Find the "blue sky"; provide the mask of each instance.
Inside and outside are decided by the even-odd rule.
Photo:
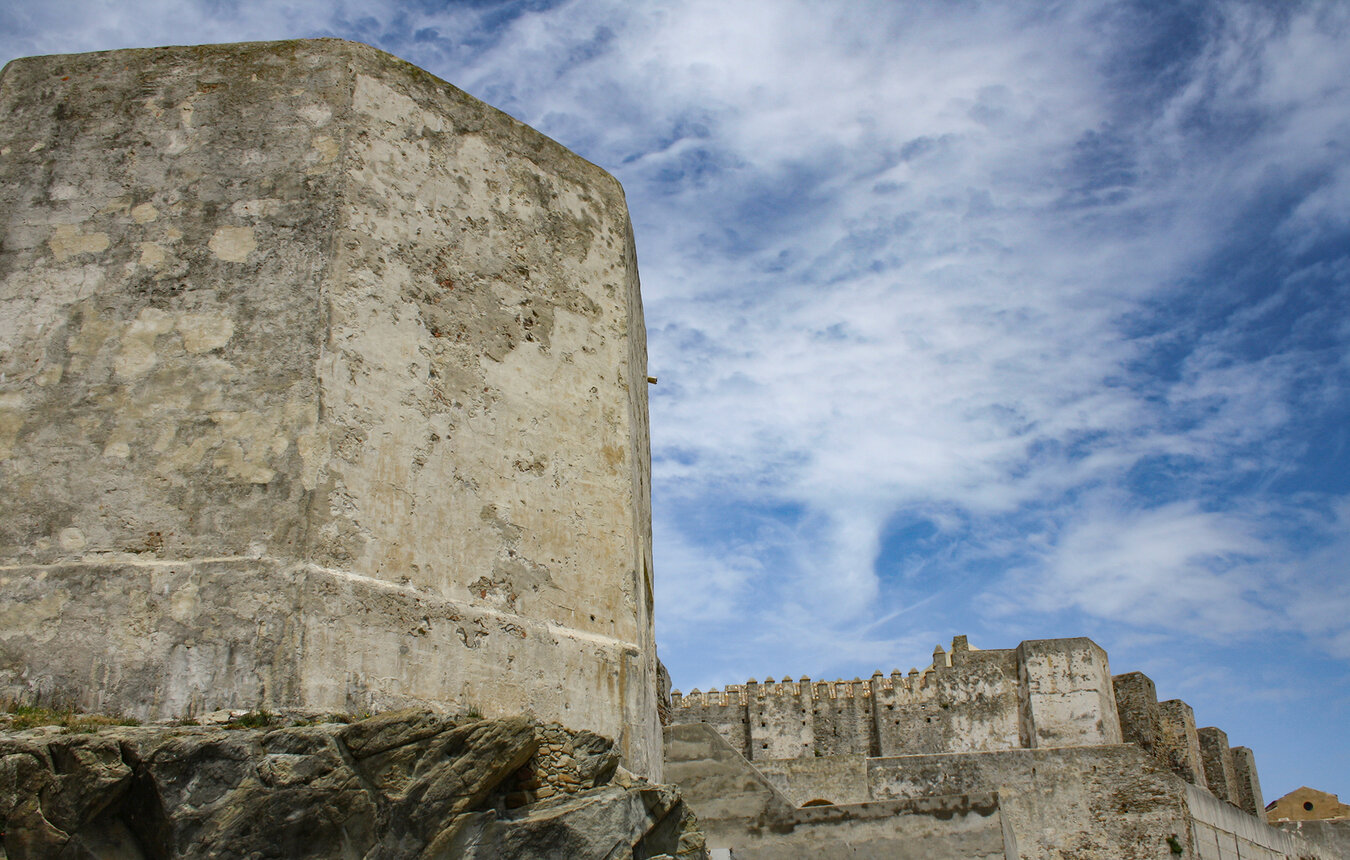
[[[332,35],[368,42],[420,65],[557,139],[622,180],[635,222],[650,342],[651,395],[659,645],[677,685],[687,690],[774,676],[849,677],[925,665],[934,645],[964,632],[980,647],[1006,647],[1028,638],[1088,635],[1109,650],[1114,672],[1140,670],[1256,754],[1268,801],[1304,783],[1350,797],[1350,284],[1350,4],[1339,2],[758,2],[243,2],[12,0],[0,7],[0,58],[109,48]]]

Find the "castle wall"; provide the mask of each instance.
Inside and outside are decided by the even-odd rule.
[[[621,188],[610,176],[542,136],[414,67],[362,45],[328,40],[118,52],[14,61],[0,82],[0,409],[0,613],[0,696],[50,698],[162,718],[233,705],[373,710],[417,701],[499,715],[522,711],[617,738],[629,768],[657,777],[660,767],[651,610],[650,499],[644,334],[633,243]]]
[[[754,766],[767,780],[795,806],[824,801],[835,804],[864,803],[871,799],[867,790],[866,768],[868,759],[862,755],[830,755],[818,757],[755,761]]]
[[[873,687],[856,679],[852,681],[837,681],[832,683],[802,684],[815,690],[815,697],[811,708],[814,720],[812,748],[796,754],[844,755],[848,754],[871,755],[876,745]],[[762,757],[757,755],[753,757],[757,760]]]
[[[686,697],[678,691],[672,691],[672,708],[675,715],[695,713],[699,715],[700,721],[713,726],[732,748],[748,759],[752,756],[750,725],[746,700],[740,687],[736,685],[728,685],[725,691],[713,690],[704,693],[695,689]]]
[[[870,681],[813,682],[809,679],[757,682],[704,693],[675,694],[673,718],[675,722],[703,722],[714,726],[731,745],[752,761],[782,759],[819,755],[881,755],[899,752],[946,752],[1016,747],[1018,735],[1018,702],[1015,677],[1000,660],[976,660],[960,666],[942,666],[906,677],[897,672],[886,678],[877,672]]]
[[[1000,810],[1016,838],[1018,856],[1027,860],[1056,860],[1070,856],[1079,860],[1141,860],[1172,856],[1168,836],[1186,845],[1188,830],[1186,807],[1174,779],[1150,765],[1147,755],[1131,744],[1091,747],[1062,747],[959,754],[881,758],[868,761],[868,789],[874,801],[999,790]]]
[[[1007,856],[1030,860],[1141,860],[1178,856],[1222,860],[1239,857],[1272,860],[1330,860],[1340,856],[1334,847],[1335,834],[1311,833],[1306,841],[1277,830],[1172,775],[1136,744],[1047,748],[897,757],[827,756],[808,759],[747,762],[723,743],[708,725],[686,724],[666,728],[668,765],[709,833],[711,847],[732,847],[740,857],[743,847],[765,847],[767,834],[785,834],[779,850],[801,844],[785,835],[800,831],[802,814],[823,814],[830,806],[791,807],[824,800],[836,805],[839,820],[848,818],[847,810],[996,794]],[[840,844],[851,838],[842,828],[834,834]],[[946,843],[937,838],[934,851],[945,850]]]
[[[1028,715],[1038,716],[1043,738],[1065,745],[1092,743],[1094,738],[1120,736],[1104,651],[1086,640],[1062,640],[1069,644],[1027,643],[1024,649],[975,650],[958,636],[951,653],[936,649],[933,664],[923,672],[876,674],[868,681],[753,681],[721,691],[674,693],[674,723],[707,722],[751,761],[846,755],[881,756],[1014,749],[1024,745]],[[1030,684],[1019,675],[1027,658],[1033,662]],[[1112,697],[1104,711],[1103,695]]]
[[[1261,819],[1261,794],[1253,756],[1246,748],[1229,749],[1221,732],[1209,738],[1209,762],[1221,770],[1207,780],[1201,738],[1196,729],[1192,709],[1179,699],[1159,703],[1153,681],[1138,671],[1112,677],[1105,652],[1089,639],[1031,640],[1014,649],[975,650],[959,635],[949,651],[936,647],[932,664],[925,671],[874,673],[870,681],[769,681],[684,697],[675,691],[671,719],[674,724],[707,723],[773,780],[781,792],[799,802],[826,796],[855,797],[844,785],[851,763],[863,759],[949,755],[1026,749],[1091,748],[1131,744],[1148,757],[1151,762],[1204,789],[1217,784],[1215,795]],[[956,786],[943,786],[937,793],[960,792]],[[982,784],[981,790],[998,790],[999,783]]]
[[[1012,860],[1018,856],[1016,842],[1002,817],[997,793],[987,792],[954,796],[831,804],[799,808],[708,725],[693,723],[665,728],[667,776],[680,784],[686,802],[695,810],[713,857],[733,855],[748,860],[819,860],[831,858],[860,860]]]
[[[732,785],[756,785],[757,794],[773,793],[777,804],[815,815],[828,804],[855,807],[996,793],[1007,855],[1032,860],[1151,858],[1168,856],[1332,859],[1336,852],[1294,841],[1264,825],[1254,759],[1246,747],[1228,749],[1226,736],[1216,729],[1196,730],[1191,708],[1178,700],[1158,703],[1154,682],[1139,672],[1112,677],[1104,651],[1087,639],[1028,641],[1013,649],[980,651],[958,636],[949,652],[937,647],[931,667],[922,672],[874,674],[869,682],[768,682],[706,694],[674,695],[673,723],[666,731],[667,754],[681,760],[679,781],[698,783],[694,793],[705,795],[737,855],[765,833],[788,832],[800,823],[782,810],[770,816],[764,804],[722,806],[725,797],[738,797]],[[1218,796],[1207,794],[1201,738],[1212,761],[1219,761]],[[748,749],[743,753],[724,743],[743,727]],[[713,737],[725,756],[704,748]],[[864,735],[867,715],[872,717],[870,738]]]
[[[747,719],[749,730],[751,759],[772,758],[792,758],[809,754],[814,744],[814,720],[812,696],[809,683],[797,684],[786,678],[777,684],[770,679],[761,684],[747,683]]]
[[[1015,836],[1020,858],[1035,860],[1068,857],[1107,860],[1188,856],[1211,860],[1249,858],[1264,860],[1332,860],[1340,855],[1325,844],[1293,838],[1156,766],[1151,756],[1133,744],[1124,744],[932,756],[911,756],[868,760],[869,793],[877,800],[986,791],[997,786],[1001,812]]]
[[[968,662],[948,667],[939,666],[908,684],[892,685],[878,696],[877,715],[880,739],[878,755],[936,753],[1015,748],[1018,743],[1018,722],[1019,708],[1015,670],[1010,674],[1006,667],[993,660]]]

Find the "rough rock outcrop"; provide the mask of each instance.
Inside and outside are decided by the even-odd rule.
[[[0,734],[0,827],[8,860],[214,858],[364,858],[370,860],[405,858],[705,858],[696,822],[674,787],[650,784],[617,767],[618,757],[607,738],[523,719],[482,720],[408,709],[349,723],[275,724],[258,728],[183,726],[112,727],[85,734],[50,728]]]

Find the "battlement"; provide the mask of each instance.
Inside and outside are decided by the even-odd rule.
[[[672,723],[708,723],[749,760],[760,761],[846,755],[877,757],[1091,746],[1134,743],[1183,779],[1252,814],[1259,814],[1261,794],[1250,749],[1228,747],[1226,737],[1217,729],[1197,730],[1191,709],[1181,701],[1158,702],[1153,682],[1138,671],[1112,677],[1105,651],[1086,638],[1024,641],[1015,649],[976,649],[958,635],[947,649],[936,647],[929,667],[875,672],[868,680],[756,679],[708,691],[672,692]]]
[[[888,678],[876,672],[870,682],[856,678],[852,680],[818,681],[805,676],[795,681],[787,677],[778,682],[768,678],[762,683],[750,678],[744,685],[728,685],[723,689],[711,689],[703,693],[696,688],[686,696],[677,690],[671,692],[672,702],[675,708],[718,707],[729,705],[744,705],[752,698],[779,697],[797,698],[808,697],[812,700],[858,698],[868,698],[898,691],[908,694],[922,687],[922,680],[911,681],[896,670]]]
[[[777,681],[769,677],[762,683],[751,677],[745,684],[728,684],[725,688],[700,691],[696,688],[686,695],[677,690],[670,692],[674,708],[701,708],[746,705],[750,698],[781,697],[798,698],[809,696],[812,700],[884,698],[900,699],[921,697],[935,693],[939,675],[978,664],[999,663],[1010,665],[1015,653],[1012,649],[983,650],[969,647],[966,635],[953,638],[952,651],[946,652],[940,645],[935,648],[933,662],[923,670],[913,667],[903,674],[898,668],[885,675],[878,669],[867,681],[857,677],[853,679],[819,680],[804,676],[796,680],[787,676]]]

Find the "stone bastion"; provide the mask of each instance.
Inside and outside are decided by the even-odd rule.
[[[0,588],[0,699],[40,701],[160,719],[231,707],[322,708],[358,713],[414,705],[500,717],[524,713],[615,738],[628,768],[658,780],[661,763],[653,631],[646,350],[633,238],[621,187],[611,176],[538,133],[410,64],[358,43],[319,40],[108,52],[15,60],[0,75]]]

